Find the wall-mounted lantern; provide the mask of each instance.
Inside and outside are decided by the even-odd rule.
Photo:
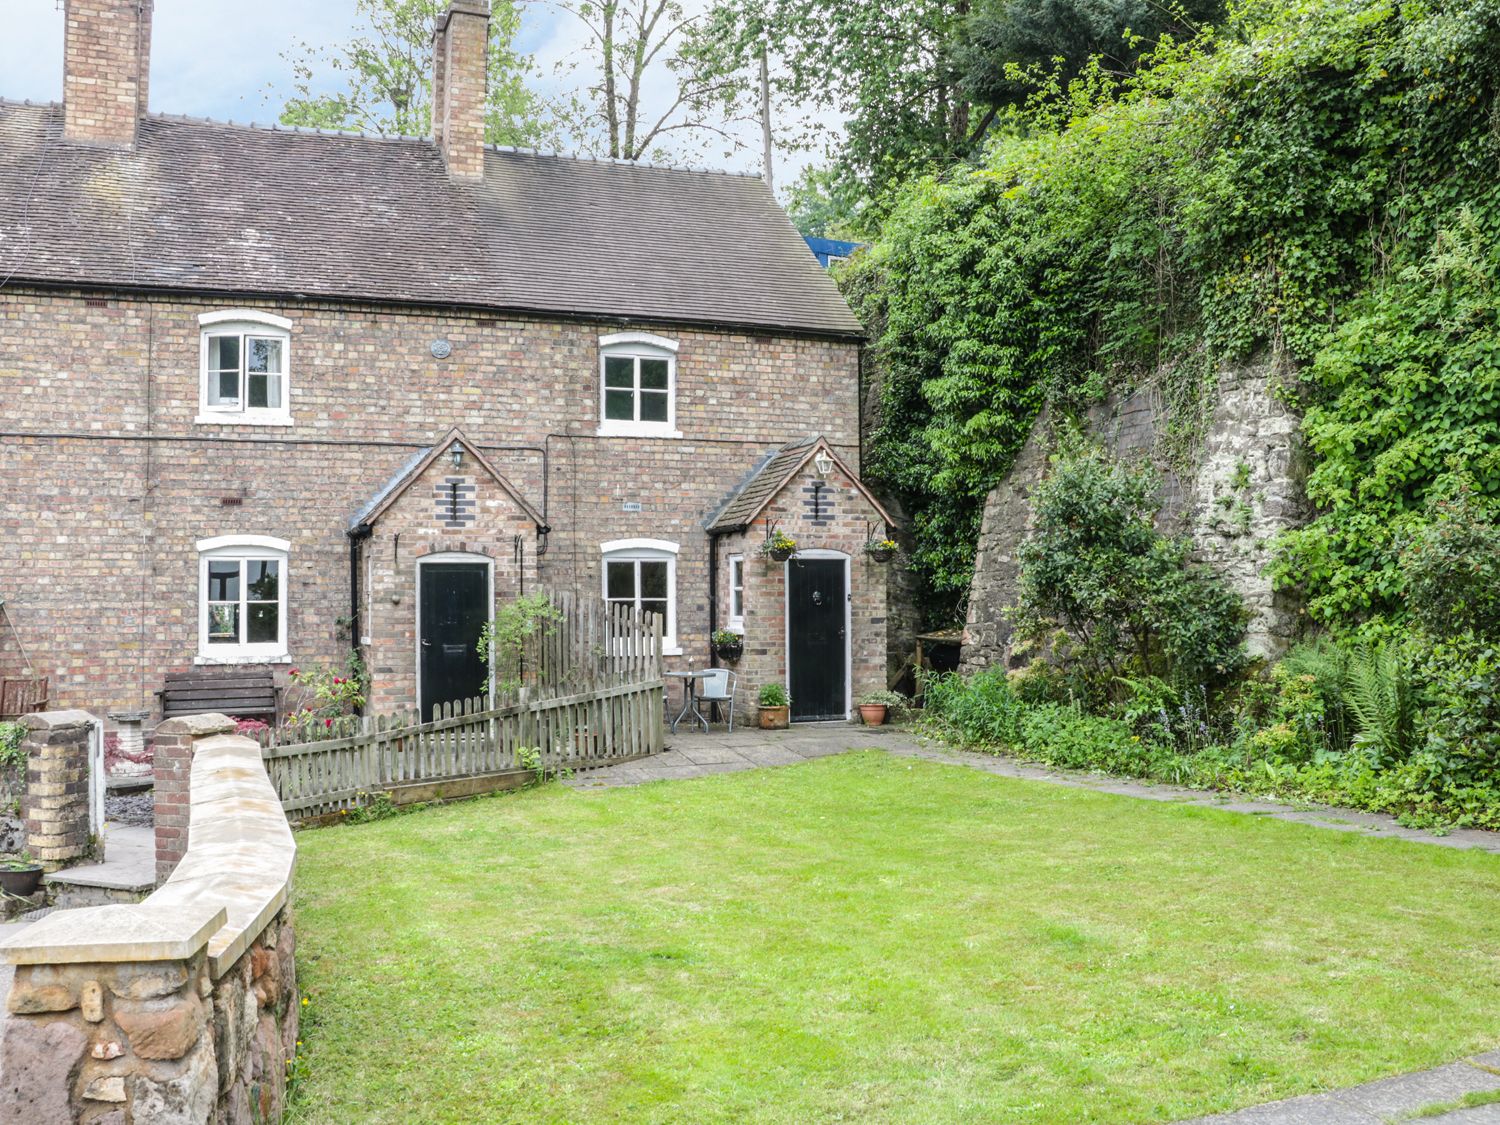
[[[461,443],[456,440],[453,444],[449,452],[452,466],[455,471],[461,468],[463,459],[463,448]]]
[[[813,462],[815,469],[820,477],[827,477],[833,469],[834,462],[827,450],[820,450],[814,457]]]

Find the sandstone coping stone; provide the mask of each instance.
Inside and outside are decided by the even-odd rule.
[[[206,946],[211,936],[224,927],[228,915],[221,904],[154,903],[154,896],[139,904],[120,904],[53,912],[0,945],[0,959],[19,965],[137,962],[187,960]]]
[[[91,727],[95,721],[93,715],[86,711],[76,709],[70,710],[32,713],[21,716],[20,723],[29,730],[36,731],[42,730],[53,731],[73,730],[82,727]]]
[[[230,734],[198,736],[191,765],[188,852],[164,885],[140,904],[99,907],[52,914],[0,945],[0,959],[22,964],[172,960],[186,960],[207,944],[212,976],[217,980],[246,950],[286,903],[295,855],[295,842],[279,801],[263,767],[260,749],[253,740]],[[207,715],[170,719],[158,731],[179,724],[176,732],[234,729],[226,717]]]
[[[233,733],[237,726],[234,720],[225,715],[216,713],[206,713],[197,715],[175,717],[164,721],[156,726],[154,733],[158,735],[185,735],[196,738],[212,735]]]

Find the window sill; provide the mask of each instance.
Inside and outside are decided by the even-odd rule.
[[[743,639],[745,631],[743,619],[730,619],[725,626],[726,631],[739,633]]]
[[[215,653],[211,655],[197,655],[192,662],[196,665],[274,664],[288,664],[292,662],[290,656],[286,653],[263,655],[254,655],[227,653]]]
[[[662,654],[665,657],[682,656],[684,651],[681,646],[674,644],[663,645]]]
[[[201,425],[236,426],[257,426],[290,427],[295,424],[289,413],[226,413],[201,413],[196,416],[195,423]]]
[[[609,437],[663,438],[678,439],[684,437],[683,433],[679,430],[660,425],[648,425],[624,423],[600,424],[596,430],[596,436]]]

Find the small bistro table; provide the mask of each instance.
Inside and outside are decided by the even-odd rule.
[[[706,678],[708,674],[706,671],[689,671],[664,672],[664,678],[681,679],[684,685],[684,694],[683,707],[671,724],[671,730],[674,735],[681,720],[690,715],[695,723],[701,723],[705,734],[710,730],[709,721],[698,711],[694,698],[694,686],[696,681]]]

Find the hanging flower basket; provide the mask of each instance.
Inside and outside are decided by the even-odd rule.
[[[776,532],[764,542],[761,549],[763,555],[775,562],[783,562],[789,559],[796,553],[797,545],[794,540],[780,531]]]
[[[890,561],[899,552],[899,546],[895,541],[887,539],[869,541],[864,548],[866,552],[875,562],[882,563]]]
[[[736,661],[743,655],[744,647],[744,639],[742,635],[728,630],[720,630],[713,635],[713,646],[715,654],[722,659],[730,661]]]

